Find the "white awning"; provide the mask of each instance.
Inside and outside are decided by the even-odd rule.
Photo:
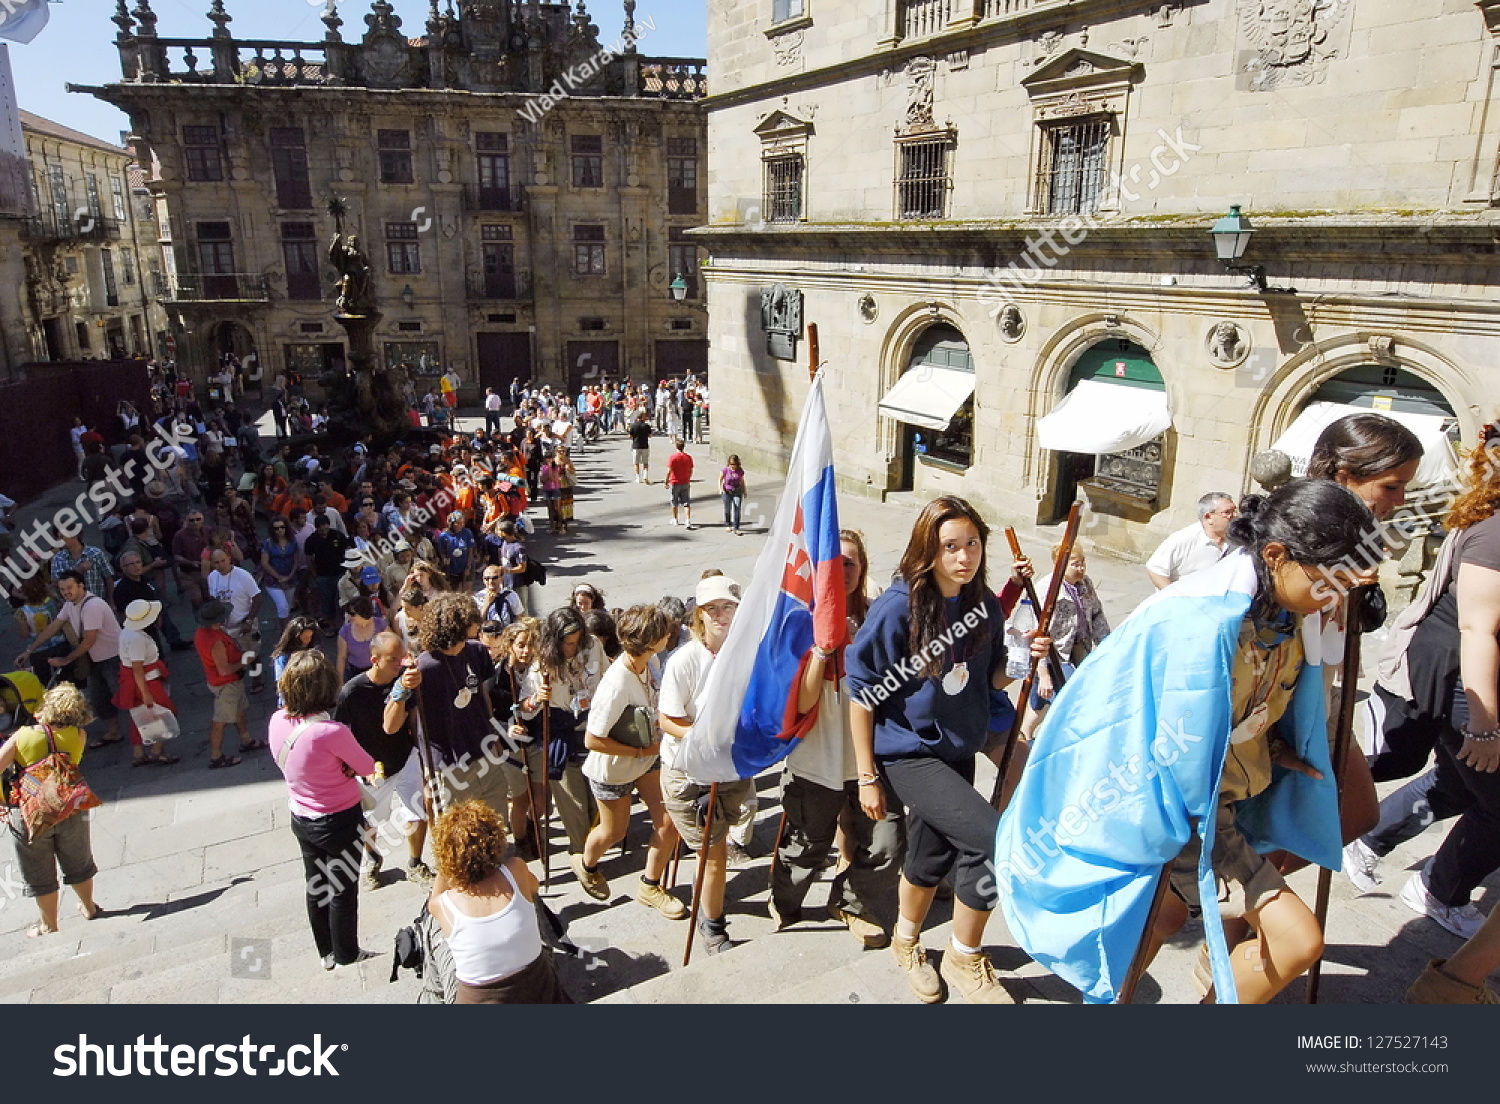
[[[1315,402],[1304,409],[1292,424],[1271,447],[1288,455],[1292,461],[1294,477],[1306,477],[1312,451],[1318,438],[1326,427],[1346,415],[1376,413],[1400,423],[1416,435],[1425,450],[1411,485],[1413,489],[1446,484],[1456,476],[1457,459],[1451,442],[1444,431],[1445,418],[1437,415],[1392,411],[1375,411],[1368,408],[1329,402]]]
[[[902,375],[878,405],[880,413],[895,420],[935,431],[945,430],[957,412],[975,391],[975,376],[973,372],[930,363],[916,365]]]
[[[1164,433],[1172,424],[1165,391],[1084,379],[1079,382],[1050,413],[1037,422],[1036,431],[1039,444],[1049,450],[1091,454],[1115,453],[1138,447]]]

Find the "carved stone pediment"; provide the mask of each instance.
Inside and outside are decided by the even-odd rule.
[[[779,109],[774,111],[754,128],[754,133],[764,141],[773,141],[808,137],[813,131],[813,125],[810,121],[799,118],[788,112]]]
[[[1022,80],[1021,84],[1033,93],[1058,91],[1062,89],[1113,82],[1129,82],[1139,76],[1141,66],[1135,61],[1113,57],[1084,49],[1075,48],[1068,50],[1046,62]]]

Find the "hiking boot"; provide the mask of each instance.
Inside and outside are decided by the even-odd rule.
[[[965,954],[956,950],[950,943],[943,956],[941,966],[941,977],[969,1003],[980,1004],[1013,1004],[1014,1000],[996,979],[991,961],[986,953],[982,950],[976,954]]]
[[[754,859],[744,847],[731,839],[727,844],[727,865],[732,868],[739,869],[752,865]]]
[[[597,869],[591,872],[586,869],[582,854],[569,854],[570,865],[585,893],[596,900],[607,901],[610,897],[608,881]]]
[[[1412,910],[1432,919],[1449,932],[1465,940],[1473,937],[1484,924],[1485,916],[1470,902],[1457,906],[1448,906],[1432,897],[1425,880],[1424,871],[1416,871],[1401,891],[1400,898]]]
[[[891,946],[900,966],[907,974],[908,981],[915,995],[924,1003],[935,1003],[941,1000],[943,995],[942,985],[937,972],[928,962],[920,940],[907,941],[898,937],[891,940]]]
[[[674,920],[686,919],[689,910],[682,902],[659,885],[653,885],[640,881],[636,896],[637,901],[656,910],[669,919]]]
[[[1416,1004],[1500,1004],[1500,995],[1486,985],[1474,986],[1454,978],[1442,969],[1446,962],[1445,958],[1432,961],[1406,992],[1406,1002]]]
[[[406,875],[407,881],[422,888],[429,888],[435,880],[435,873],[419,858],[409,860],[406,869]]]
[[[864,916],[848,912],[838,907],[830,905],[826,909],[830,919],[843,923],[854,937],[868,949],[882,949],[890,943],[890,936],[882,927]]]
[[[362,868],[360,880],[360,888],[367,891],[374,891],[380,889],[382,885],[381,878],[381,866],[365,863]]]
[[[727,933],[727,921],[723,918],[712,920],[705,918],[699,923],[699,933],[703,941],[705,952],[711,955],[715,955],[732,948],[734,944]]]
[[[1359,894],[1370,894],[1381,885],[1378,869],[1380,858],[1361,839],[1356,839],[1343,848],[1342,871]]]
[[[783,913],[774,900],[770,900],[768,904],[768,913],[775,926],[775,930],[779,932],[800,923],[803,918],[800,908]]]

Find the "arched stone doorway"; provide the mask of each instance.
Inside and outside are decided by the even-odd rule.
[[[1083,349],[1071,365],[1062,398],[1038,424],[1038,437],[1050,458],[1038,514],[1039,523],[1052,524],[1065,518],[1081,487],[1113,507],[1108,512],[1149,518],[1162,500],[1170,472],[1170,430],[1165,382],[1149,350],[1126,336],[1101,340]]]
[[[936,322],[919,331],[912,341],[903,369],[879,403],[880,413],[896,423],[896,461],[891,490],[910,491],[916,488],[919,467],[925,466],[953,473],[965,474],[972,464],[974,452],[975,390],[974,364],[967,340],[958,328],[946,322]]]

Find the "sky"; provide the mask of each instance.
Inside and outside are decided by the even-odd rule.
[[[119,54],[113,43],[119,28],[109,21],[115,10],[114,0],[66,0],[52,5],[48,26],[30,45],[8,44],[21,108],[107,141],[118,142],[129,121],[122,112],[86,94],[67,94],[65,83],[100,85],[120,80]],[[227,0],[226,7],[233,18],[228,30],[238,38],[310,42],[322,40],[326,29],[320,20],[323,0]],[[655,22],[656,31],[646,31],[637,48],[647,56],[704,57],[706,52],[706,0],[638,0],[636,23]],[[151,0],[160,20],[157,30],[162,37],[207,38],[213,27],[206,18],[210,0]],[[593,0],[587,6],[606,46],[618,37],[624,18],[619,0]],[[364,31],[363,16],[371,9],[368,0],[338,0],[345,40],[355,41]],[[404,22],[403,31],[413,37],[423,35],[429,7],[426,0],[391,0]]]

